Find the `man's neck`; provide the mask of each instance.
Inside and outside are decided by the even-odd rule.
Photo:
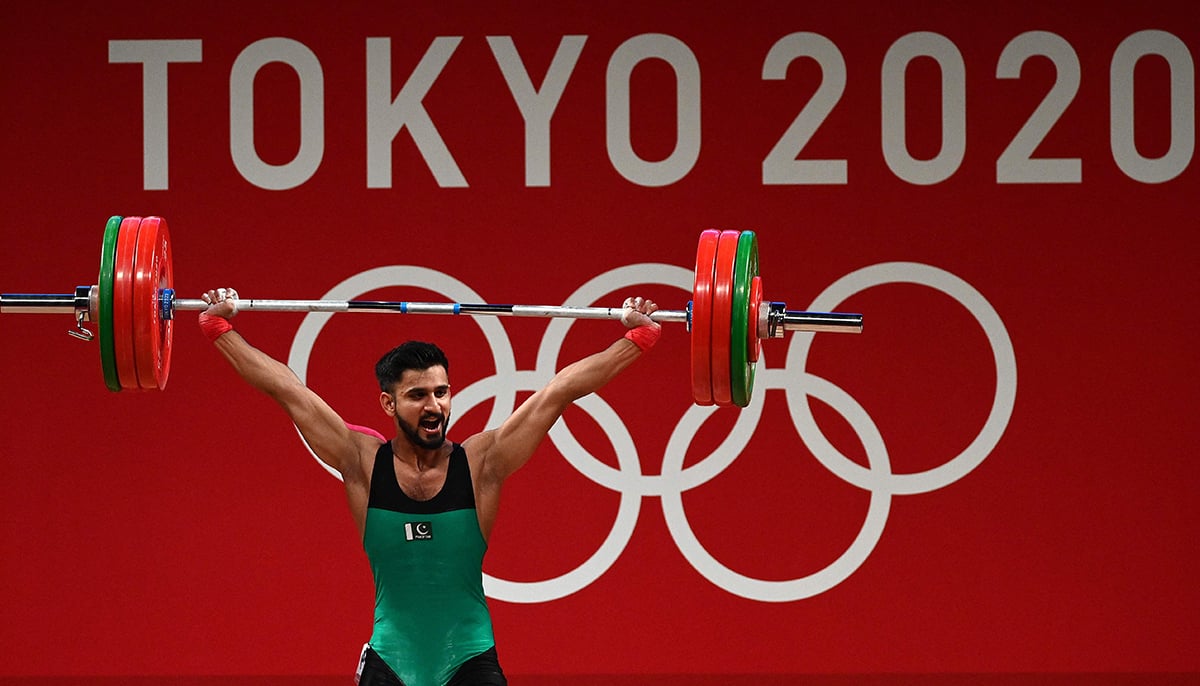
[[[392,452],[399,459],[405,463],[413,466],[418,471],[424,471],[438,466],[445,457],[449,455],[452,446],[448,440],[436,448],[425,448],[414,444],[402,436],[397,436],[391,442]]]

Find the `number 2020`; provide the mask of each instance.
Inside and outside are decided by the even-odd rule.
[[[1115,50],[1110,67],[1110,145],[1116,165],[1130,178],[1146,184],[1167,182],[1185,171],[1193,157],[1195,138],[1194,64],[1186,46],[1176,35],[1148,29],[1128,36]],[[897,177],[912,184],[933,185],[950,178],[962,164],[966,149],[965,68],[962,56],[952,41],[937,33],[919,32],[900,37],[888,50],[882,64],[882,147],[886,164]],[[1036,158],[1032,154],[1073,101],[1081,81],[1080,61],[1071,45],[1057,34],[1032,30],[1017,36],[1006,45],[997,61],[996,78],[1018,79],[1025,61],[1034,56],[1048,57],[1058,72],[1053,86],[996,161],[996,183],[1081,183],[1081,158]],[[802,32],[783,37],[770,49],[763,66],[763,80],[784,80],[789,63],[802,56],[816,60],[823,74],[817,90],[764,159],[761,167],[764,185],[847,184],[848,168],[846,159],[796,159],[843,95],[847,78],[846,64],[836,44],[819,34]],[[1149,159],[1139,152],[1134,141],[1134,68],[1139,59],[1152,54],[1165,59],[1170,71],[1170,144],[1163,156]],[[935,59],[941,71],[941,107],[942,147],[932,159],[916,159],[908,151],[905,123],[905,72],[910,62],[920,56]]]

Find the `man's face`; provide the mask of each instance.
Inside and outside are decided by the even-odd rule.
[[[382,394],[381,401],[385,410],[396,418],[398,429],[417,448],[433,450],[441,447],[445,440],[449,417],[451,396],[448,375],[444,367],[439,365],[422,370],[406,370],[399,381],[394,385],[392,394]]]

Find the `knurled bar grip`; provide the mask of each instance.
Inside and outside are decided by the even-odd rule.
[[[447,315],[475,315],[616,320],[622,318],[623,308],[496,304],[485,304],[355,300],[345,301],[323,300],[294,300],[238,299],[238,311],[254,310],[288,312],[362,312]],[[687,322],[687,312],[660,310],[650,315],[652,320],[659,322]],[[174,300],[174,310],[194,311],[207,309],[209,305],[200,299],[179,299]]]

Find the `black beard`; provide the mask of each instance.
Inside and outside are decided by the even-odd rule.
[[[397,417],[397,423],[400,430],[408,439],[410,443],[420,448],[432,450],[440,447],[445,443],[448,424],[448,415],[441,417],[441,430],[439,435],[431,439],[424,438],[423,434],[419,433],[417,427],[408,424]]]

